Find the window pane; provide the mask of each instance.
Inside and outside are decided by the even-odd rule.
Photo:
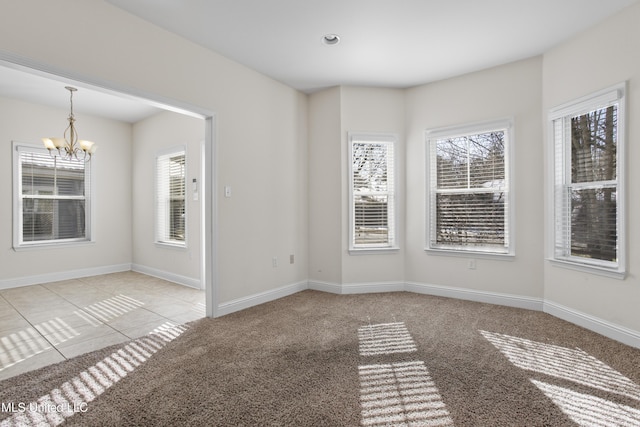
[[[617,123],[618,119],[616,106],[609,107],[571,118],[571,183],[616,180]]]
[[[571,255],[580,257],[617,262],[617,229],[616,224],[617,212],[616,191],[612,188],[604,188],[600,189],[580,189],[571,191]]]
[[[362,143],[353,143],[353,180],[354,192],[363,191],[386,191],[388,178],[387,163],[387,159],[388,149],[386,144]]]
[[[83,238],[85,237],[85,200],[57,200],[54,205],[57,209],[56,216],[57,230],[57,234],[56,238],[60,239]]]
[[[83,196],[85,187],[84,178],[84,169],[75,168],[59,169],[58,170],[56,182],[56,186],[58,191],[58,195],[63,196]]]
[[[180,199],[173,199],[169,201],[170,205],[169,209],[170,215],[170,239],[172,240],[185,241],[185,207],[184,198]]]
[[[504,185],[505,174],[504,139],[504,131],[498,131],[469,136],[470,168],[470,188],[480,188],[495,187]]]
[[[443,140],[438,140],[436,145],[437,155],[437,188],[468,188],[468,174],[469,170],[468,159],[468,142],[466,137],[460,138],[454,138]]]
[[[473,188],[492,187],[504,184],[505,175],[504,148],[504,131],[497,131],[474,135],[438,140],[436,144],[437,166],[437,188],[441,189],[450,188]]]
[[[505,247],[505,202],[504,193],[496,192],[495,193],[441,194],[436,195],[436,230],[435,242],[440,245],[447,245]]]
[[[23,200],[23,241],[28,242],[47,240],[72,239],[85,237],[85,200],[64,200],[27,198]]]
[[[21,154],[22,164],[22,195],[50,195],[73,196],[84,196],[85,192],[85,162],[74,160],[64,160],[56,157],[52,157],[45,153],[33,152],[26,152]]]
[[[388,201],[387,196],[354,196],[355,219],[355,244],[389,243],[388,226]]]
[[[43,240],[50,240],[54,239],[53,228],[53,200],[49,199],[42,200],[36,199],[23,199],[23,241],[28,242]]]
[[[41,194],[54,195],[54,178],[55,164],[53,158],[37,153],[21,153],[22,169],[22,173],[21,182],[23,195],[34,195]]]

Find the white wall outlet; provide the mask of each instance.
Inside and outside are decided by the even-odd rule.
[[[477,269],[476,268],[476,260],[474,259],[469,259],[468,262],[468,269],[473,270]]]
[[[290,264],[294,264],[294,254],[291,254],[290,257]]]
[[[272,260],[272,267],[276,267],[278,266],[277,257],[273,257]]]

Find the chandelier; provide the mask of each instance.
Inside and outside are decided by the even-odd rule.
[[[78,140],[78,135],[74,124],[75,120],[73,112],[73,93],[78,90],[75,87],[67,86],[65,87],[70,93],[70,114],[68,118],[69,124],[63,134],[63,138],[56,137],[42,138],[44,145],[49,151],[50,155],[57,156],[70,160],[74,159],[79,160],[89,161],[97,149],[97,145],[93,142],[85,140]],[[57,150],[56,154],[53,150]]]

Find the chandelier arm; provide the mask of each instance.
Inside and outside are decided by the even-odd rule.
[[[75,119],[73,109],[73,94],[77,89],[70,86],[65,87],[70,93],[70,113],[68,119],[69,124],[65,130],[63,136],[64,143],[58,138],[43,138],[44,145],[49,151],[49,155],[56,156],[52,152],[53,149],[57,149],[58,155],[70,159],[80,160],[79,154],[84,153],[83,159],[85,162],[90,160],[96,148],[95,143],[88,141],[79,141],[77,132],[75,126]]]

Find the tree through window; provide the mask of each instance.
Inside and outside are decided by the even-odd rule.
[[[555,232],[553,257],[557,260],[591,266],[621,273],[624,268],[622,233],[624,217],[622,206],[621,177],[622,142],[624,85],[554,110],[550,113],[555,151],[555,184],[554,188],[555,220],[554,228]]]
[[[571,202],[571,255],[611,261],[617,260],[616,197],[616,141],[617,109],[614,105],[571,118],[571,183],[569,187]]]
[[[429,163],[430,167],[429,182],[428,245],[430,249],[465,251],[505,254],[511,253],[509,207],[508,138],[508,123],[502,126],[488,127],[468,128],[466,132],[460,129],[454,129],[430,132],[428,143]]]

